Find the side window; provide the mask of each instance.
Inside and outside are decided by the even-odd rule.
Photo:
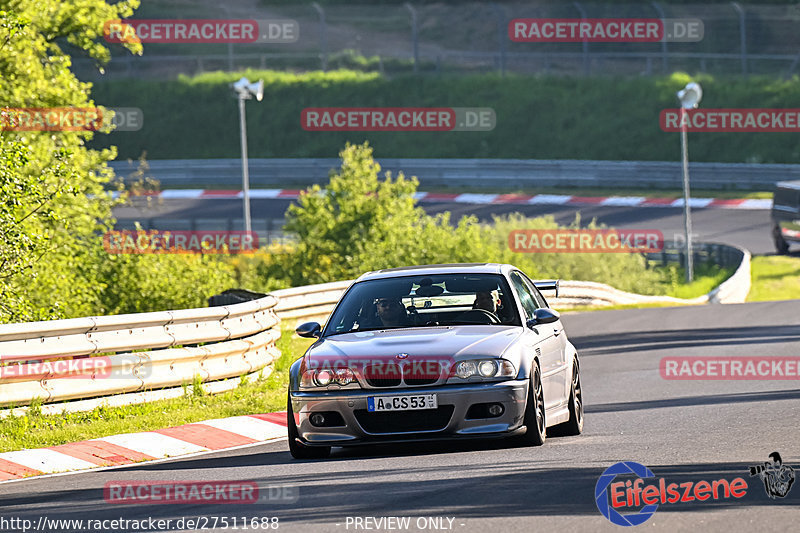
[[[773,204],[780,209],[781,207],[785,210],[798,211],[800,208],[800,194],[798,191],[789,189],[777,189],[774,194]]]
[[[518,272],[512,272],[510,277],[515,289],[519,296],[521,304],[528,318],[532,318],[536,309],[538,308],[537,304],[533,296],[522,277]]]
[[[529,279],[525,278],[524,280],[529,290],[532,294],[536,303],[538,308],[545,308],[549,307],[545,299],[541,293]]]

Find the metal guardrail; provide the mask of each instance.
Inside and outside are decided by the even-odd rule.
[[[279,319],[274,310],[278,300],[272,295],[258,300],[229,306],[173,311],[0,325],[0,362],[6,363],[0,367],[0,406],[28,404],[35,399],[41,399],[42,403],[163,388],[190,383],[199,375],[204,381],[222,379],[251,373],[267,366],[279,355],[274,343],[280,336]]]
[[[384,158],[377,160],[383,170],[403,171],[406,176],[417,176],[421,187],[471,188],[495,190],[499,187],[529,189],[554,186],[613,188],[626,187],[672,189],[683,188],[680,162],[489,159],[402,159]],[[691,187],[699,189],[771,190],[776,182],[800,179],[800,165],[779,164],[712,163],[690,163]],[[241,161],[237,159],[210,159],[206,160],[149,160],[149,175],[160,181],[163,187],[200,188],[210,186],[237,189],[241,187]],[[327,182],[330,171],[340,168],[341,160],[334,158],[286,159],[249,159],[250,187],[285,188],[300,187]],[[123,178],[136,171],[137,162],[115,161],[109,164]]]
[[[157,390],[191,383],[197,377],[209,382],[250,374],[266,368],[280,355],[274,343],[280,336],[281,321],[319,320],[323,322],[352,280],[279,290],[257,300],[219,307],[0,325],[0,407],[27,405],[38,399],[45,403],[76,399],[98,398],[50,407],[67,410],[90,410],[104,403],[119,405],[169,397],[169,394],[151,394]],[[717,254],[725,263],[739,262],[734,275],[708,294],[691,300],[627,293],[601,283],[573,281],[561,282],[559,298],[549,300],[554,308],[566,308],[578,305],[615,305],[645,303],[699,304],[744,302],[750,287],[750,254],[745,250],[725,245],[698,244],[698,253]],[[216,391],[227,390],[217,385]]]

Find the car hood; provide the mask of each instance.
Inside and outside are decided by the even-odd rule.
[[[323,339],[308,350],[305,357],[312,359],[325,359],[334,358],[343,360],[377,358],[392,358],[401,353],[406,353],[413,358],[423,356],[451,358],[455,360],[469,359],[474,357],[499,356],[521,335],[521,328],[517,326],[496,326],[471,325],[467,326],[443,326],[356,332],[331,336]]]

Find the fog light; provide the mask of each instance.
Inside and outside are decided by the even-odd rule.
[[[502,405],[503,404],[499,404],[495,403],[497,404],[490,404],[488,408],[488,413],[492,416],[497,417],[495,416],[499,416],[503,413],[504,409]]]
[[[310,421],[313,426],[319,427],[324,425],[325,423],[325,417],[323,414],[319,413],[314,413],[310,415]]]

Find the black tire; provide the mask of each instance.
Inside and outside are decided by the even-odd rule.
[[[786,255],[789,251],[789,244],[783,237],[778,226],[773,227],[773,239],[775,246],[776,252],[781,255]]]
[[[287,398],[287,422],[289,449],[291,454],[294,459],[321,459],[326,458],[330,455],[331,447],[312,447],[303,445],[298,441],[299,435],[294,419],[291,402],[290,394]]]
[[[518,438],[521,445],[530,446],[541,446],[546,441],[546,425],[543,389],[538,362],[533,367],[525,409],[523,423],[527,429],[526,433]]]
[[[577,359],[574,360],[571,389],[569,401],[569,410],[570,416],[569,420],[554,427],[554,433],[560,436],[574,436],[582,433],[584,424],[584,412],[581,383],[580,378],[580,367]]]

